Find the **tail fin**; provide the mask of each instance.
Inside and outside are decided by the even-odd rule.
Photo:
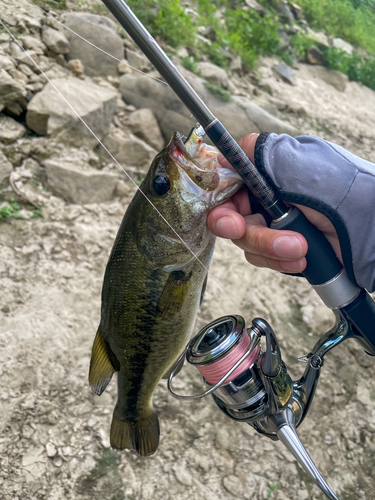
[[[113,448],[124,449],[133,449],[141,456],[145,456],[152,455],[158,447],[159,443],[159,437],[160,433],[159,426],[159,421],[157,415],[153,411],[149,417],[132,422],[121,419],[115,408],[111,425],[110,438],[110,443]]]

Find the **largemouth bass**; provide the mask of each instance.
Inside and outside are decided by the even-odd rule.
[[[118,399],[114,411],[110,434],[111,447],[134,449],[140,456],[153,454],[159,445],[159,420],[152,408],[152,396],[160,379],[167,374],[190,338],[204,289],[207,271],[188,249],[196,255],[207,269],[210,264],[216,238],[208,231],[206,220],[208,212],[231,196],[241,186],[241,180],[235,171],[220,168],[216,160],[218,152],[215,148],[202,144],[198,134],[192,134],[185,144],[180,135],[175,132],[166,148],[156,156],[145,178],[126,211],[112,249],[106,269],[102,292],[101,319],[93,345],[89,377],[89,383],[96,394],[100,395],[106,388],[114,372],[118,372]],[[144,195],[150,200],[163,217],[156,212]],[[185,243],[180,240],[165,220],[172,226]]]

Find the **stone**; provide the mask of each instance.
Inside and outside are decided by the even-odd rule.
[[[57,54],[68,54],[70,51],[69,41],[64,33],[48,26],[44,26],[42,30],[42,40],[51,51]]]
[[[210,62],[197,62],[197,67],[202,77],[203,78],[208,81],[219,85],[224,88],[228,88],[228,76],[225,70],[221,68]]]
[[[157,119],[165,141],[169,141],[172,133],[176,130],[187,135],[196,122],[191,113],[168,86],[144,76],[133,73],[128,75],[123,75],[120,79],[120,90],[125,102],[139,108],[151,108]],[[234,138],[238,141],[244,134],[244,130],[250,133],[259,131],[256,125],[249,120],[244,110],[233,102],[225,102],[207,90],[205,86],[205,80],[189,72],[183,68],[179,68],[184,75],[218,119],[222,121],[230,131]]]
[[[281,62],[273,68],[273,70],[282,80],[291,85],[295,87],[296,83],[295,77],[292,71],[289,66],[288,66],[283,62]]]
[[[70,37],[70,51],[68,57],[70,59],[80,59],[85,67],[85,73],[90,76],[117,76],[117,68],[118,60],[122,60],[124,56],[124,48],[122,39],[116,34],[117,26],[113,21],[105,17],[91,14],[75,13],[66,14],[65,25],[93,44],[114,57],[112,57],[100,51],[95,47],[90,45],[85,41],[75,36]]]
[[[0,71],[0,112],[6,106],[14,101],[16,101],[23,97],[25,97],[27,92],[26,88],[19,82],[14,79],[2,68]]]
[[[292,12],[286,0],[284,0],[278,5],[277,10],[283,19],[290,24],[292,24],[294,20],[294,17]]]
[[[0,70],[3,70],[1,69],[8,71],[11,69],[15,69],[15,63],[11,57],[1,54],[0,55]]]
[[[72,76],[67,78],[53,79],[51,83],[46,84],[42,91],[35,95],[29,103],[26,118],[26,122],[30,129],[39,134],[59,138],[62,142],[79,147],[83,145],[93,147],[97,146],[97,141],[72,110],[56,91],[52,84],[56,87],[93,131],[101,139],[107,134],[116,108],[117,93],[113,90],[107,89],[89,81],[83,81]]]
[[[123,60],[119,62],[117,66],[117,70],[120,75],[124,74],[128,74],[132,72],[132,68],[130,67],[128,62],[125,60]]]
[[[4,179],[8,178],[13,169],[13,165],[12,164],[0,149],[0,182],[3,182]]]
[[[146,142],[158,151],[164,147],[164,140],[157,120],[152,110],[150,109],[141,109],[133,112],[129,115],[127,124],[133,134]]]
[[[349,81],[348,76],[338,71],[334,70],[330,70],[322,66],[316,66],[313,71],[314,76],[319,78],[328,84],[333,86],[337,91],[344,92],[347,86]]]
[[[39,57],[37,53],[33,50],[29,50],[27,53],[22,51],[23,52],[15,56],[16,60],[21,64],[24,64],[37,71],[36,64],[39,64]]]
[[[9,144],[15,141],[23,136],[27,132],[24,126],[12,118],[4,115],[0,115],[0,141],[4,143]]]
[[[76,165],[63,159],[55,160],[50,159],[44,162],[46,172],[48,187],[55,193],[66,201],[77,204],[100,203],[111,200],[118,182],[118,177],[112,174],[99,171],[95,168],[86,166],[85,169],[81,169]]]
[[[251,9],[255,10],[262,18],[263,16],[264,18],[265,12],[262,6],[255,0],[245,0],[245,4]]]
[[[242,497],[243,493],[243,488],[241,483],[238,477],[233,475],[230,475],[223,478],[223,485],[226,490],[233,495],[238,498]]]
[[[49,458],[52,458],[56,456],[57,454],[57,450],[54,444],[49,442],[49,443],[46,444],[46,453]]]
[[[149,71],[152,69],[152,65],[149,61],[144,55],[134,51],[127,48],[126,51],[126,58],[131,66],[142,71]]]
[[[348,54],[352,54],[354,49],[352,45],[349,43],[340,38],[333,38],[331,41],[332,48],[333,47],[342,50],[348,53]]]
[[[309,64],[318,65],[323,65],[324,63],[323,55],[321,51],[316,47],[312,46],[307,50],[306,59]]]
[[[124,131],[114,127],[109,134],[104,137],[103,144],[116,159],[119,162],[128,165],[133,165],[139,167],[148,167],[157,153],[157,151],[140,139],[132,135],[126,135]],[[103,154],[107,154],[101,146],[99,151]]]
[[[310,32],[312,33],[308,33],[308,37],[316,41],[318,45],[318,46],[322,46],[324,48],[329,48],[330,46],[329,40],[327,36],[322,32]]]
[[[68,61],[67,67],[73,74],[78,75],[83,74],[85,70],[85,68],[81,60],[79,59],[70,59],[72,60]]]
[[[45,53],[46,48],[45,44],[38,38],[30,35],[27,35],[22,38],[23,45],[25,49],[30,50],[34,50],[37,54],[41,55]]]
[[[229,70],[235,73],[240,74],[242,73],[242,60],[240,56],[235,56],[231,61],[229,65]]]
[[[28,82],[28,78],[21,72],[14,68],[10,69],[9,68],[8,72],[12,78],[13,78],[17,81],[23,86],[26,86]]]
[[[302,19],[303,15],[301,7],[295,3],[291,4],[291,9],[296,20],[298,20],[298,21]]]
[[[297,136],[299,132],[297,129],[288,123],[272,115],[262,108],[255,104],[245,97],[241,96],[234,96],[233,99],[235,103],[245,111],[248,117],[257,127],[261,131],[273,132],[279,134],[284,133],[293,136]]]
[[[114,193],[114,197],[115,196],[121,197],[126,196],[129,194],[131,190],[128,184],[122,180],[120,179],[116,185]]]

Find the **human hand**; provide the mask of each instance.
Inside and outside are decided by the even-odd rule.
[[[300,273],[306,268],[306,255],[308,247],[306,240],[301,234],[288,230],[276,230],[268,228],[265,220],[261,214],[252,214],[247,188],[241,190],[225,203],[211,211],[208,217],[208,226],[211,232],[217,236],[229,239],[244,251],[247,262],[259,267],[265,267],[282,272],[291,273]],[[326,216],[310,208],[295,204],[302,211],[309,221],[322,231],[334,249],[337,256],[342,264],[342,258],[339,240],[333,225]],[[254,163],[254,148],[259,134],[249,134],[240,140],[239,144]],[[218,160],[222,165],[228,167],[229,163],[220,154]]]

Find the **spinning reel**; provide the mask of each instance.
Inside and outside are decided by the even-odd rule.
[[[311,353],[298,359],[307,364],[305,371],[300,380],[292,380],[282,359],[280,348],[274,332],[268,323],[260,318],[255,318],[250,328],[246,328],[244,319],[240,316],[224,316],[205,326],[189,343],[173,367],[168,382],[168,389],[176,399],[199,399],[211,394],[217,406],[231,419],[249,424],[258,432],[274,440],[280,440],[327,497],[332,500],[339,500],[324,480],[299,438],[296,429],[306,416],[314,396],[325,354],[347,338],[359,338],[339,311],[335,311],[336,321],[335,326],[320,338]],[[172,387],[173,376],[181,367],[186,356],[187,361],[199,370],[209,388],[200,394],[187,396],[176,394]],[[266,346],[262,345],[265,339]]]

